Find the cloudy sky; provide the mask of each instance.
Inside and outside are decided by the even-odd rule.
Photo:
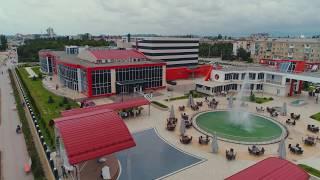
[[[8,34],[23,33],[44,33],[46,28],[50,26],[54,28],[55,32],[62,35],[89,32],[93,34],[102,34],[151,33],[167,35],[186,34],[209,35],[215,35],[219,33],[230,35],[243,35],[258,32],[265,32],[285,34],[320,34],[320,0],[0,0],[0,33]]]

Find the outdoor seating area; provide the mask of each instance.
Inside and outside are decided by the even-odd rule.
[[[292,153],[300,155],[303,154],[303,150],[298,143],[297,145],[296,143],[296,146],[292,146],[290,143],[288,146],[289,149]]]
[[[191,109],[194,111],[198,111],[199,110],[199,106],[197,105],[191,105]]]
[[[249,154],[258,156],[263,155],[265,151],[264,147],[259,148],[258,146],[254,145],[252,145],[251,149],[249,146],[248,149]]]
[[[200,102],[196,102],[196,105],[200,107],[202,107],[203,103],[202,101]]]
[[[214,98],[210,101],[208,101],[208,107],[212,109],[216,109],[219,103],[219,102],[214,99],[216,98]]]
[[[317,126],[308,124],[307,129],[312,132],[314,133],[318,133],[319,131],[319,127]]]
[[[185,127],[188,129],[192,127],[192,121],[190,120],[184,120],[185,124]]]
[[[291,112],[290,117],[295,120],[299,120],[300,118],[300,114],[294,115],[296,114],[292,113]]]
[[[186,113],[182,113],[181,116],[182,119],[184,120],[188,120],[189,118],[189,117]]]
[[[291,121],[293,120],[289,119],[287,119],[286,122],[287,125],[290,125],[295,126],[296,124],[296,120]]]
[[[302,142],[303,141],[305,145],[310,145],[311,146],[316,144],[316,138],[311,136],[307,136],[306,138],[302,138]]]
[[[136,117],[140,115],[141,115],[141,113],[143,109],[143,107],[139,107],[135,108],[125,109],[121,111],[119,111],[119,115],[123,118],[125,119],[126,118],[132,117]]]
[[[180,142],[183,144],[190,144],[192,140],[192,136],[188,137],[190,136],[184,135],[180,137]]]
[[[176,126],[176,123],[174,123],[170,121],[168,121],[167,124],[166,129],[170,131],[174,131]]]
[[[207,137],[200,136],[198,142],[200,143],[198,144],[209,145],[207,144],[211,141],[210,140],[208,135],[205,136]]]
[[[179,106],[179,111],[185,111],[185,106]]]
[[[259,112],[264,112],[265,110],[262,106],[259,108],[260,107],[256,107],[256,111]]]
[[[230,148],[230,150],[226,150],[226,156],[227,160],[235,160],[236,156],[236,153],[233,148]]]

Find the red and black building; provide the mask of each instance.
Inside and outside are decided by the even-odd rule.
[[[162,62],[155,62],[151,61],[143,54],[135,50],[117,50],[101,48],[82,48],[71,46],[73,47],[66,47],[66,51],[40,50],[39,55],[40,66],[42,72],[51,75],[56,75],[61,85],[68,88],[82,93],[90,97],[109,96],[114,94],[129,93],[136,91],[141,91],[151,89],[165,88],[166,67],[166,63]],[[76,51],[70,50],[70,48],[80,48]]]

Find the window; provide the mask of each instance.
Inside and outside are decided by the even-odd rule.
[[[107,94],[111,93],[111,74],[110,70],[94,70],[91,75],[92,77],[92,93],[94,96],[99,95]]]

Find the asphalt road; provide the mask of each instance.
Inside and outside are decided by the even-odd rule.
[[[26,162],[28,161],[29,157],[26,149],[26,145],[24,139],[23,134],[16,134],[15,130],[17,125],[20,124],[17,113],[15,109],[14,98],[12,94],[12,90],[9,79],[7,70],[8,66],[1,66],[1,61],[0,63],[0,78],[1,100],[1,113],[0,136],[0,150],[2,153],[2,163],[1,167],[2,167],[1,173],[4,180],[30,180],[34,179],[32,174],[25,174],[23,167]],[[0,61],[3,60],[4,59],[0,57]],[[3,74],[1,72],[2,70]]]

